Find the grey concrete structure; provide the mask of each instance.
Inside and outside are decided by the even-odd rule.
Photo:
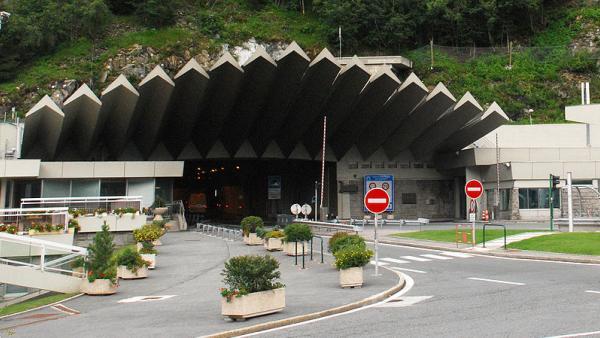
[[[61,151],[65,148],[76,148],[79,156],[74,157],[88,157],[93,145],[93,137],[98,126],[98,122],[100,110],[102,103],[86,84],[84,84],[63,103],[63,111],[65,115],[59,148],[63,148]]]
[[[174,77],[175,87],[167,113],[166,121],[161,133],[168,133],[170,137],[162,137],[166,146],[174,158],[178,157],[185,146],[190,140],[194,127],[201,116],[200,108],[205,100],[206,96],[206,90],[209,79],[209,75],[198,63],[193,57]]]
[[[22,153],[30,157],[36,157],[42,159],[49,159],[53,158],[57,149],[62,129],[63,121],[65,116],[62,110],[46,95],[25,115],[25,128],[22,147]]]

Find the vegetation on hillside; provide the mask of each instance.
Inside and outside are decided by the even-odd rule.
[[[483,104],[497,101],[514,120],[528,121],[531,109],[534,122],[555,122],[563,120],[564,105],[579,103],[578,83],[583,80],[592,81],[592,88],[600,88],[600,76],[598,70],[598,36],[581,45],[574,43],[588,32],[600,28],[600,10],[588,0],[482,0],[478,1],[454,0],[397,1],[385,0],[181,0],[170,1],[147,0],[0,0],[0,9],[13,13],[0,30],[0,112],[15,104],[23,114],[40,95],[50,93],[55,81],[73,79],[88,83],[97,94],[121,70],[110,67],[112,59],[138,45],[152,48],[154,62],[159,63],[174,56],[186,60],[202,52],[214,59],[225,46],[237,46],[252,38],[264,43],[297,41],[312,57],[325,47],[338,51],[338,27],[343,31],[343,55],[402,54],[415,61],[415,71],[429,87],[442,80],[458,97],[468,90]],[[431,39],[438,45],[470,47],[434,48],[434,62],[431,70],[430,50],[426,46]],[[506,45],[509,39],[514,47],[510,64]],[[500,46],[495,49],[484,49],[488,46]]]

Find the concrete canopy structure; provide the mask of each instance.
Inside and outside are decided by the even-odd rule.
[[[61,109],[46,96],[26,115],[22,157],[49,160],[185,160],[216,158],[279,158],[314,159],[319,157],[322,146],[323,117],[327,116],[328,158],[340,160],[355,146],[365,160],[382,149],[390,160],[409,150],[416,160],[431,160],[439,152],[458,151],[508,121],[501,108],[494,104],[483,114],[481,105],[467,92],[458,102],[441,82],[430,92],[414,73],[407,72],[411,65],[410,61],[400,57],[335,58],[326,48],[312,61],[296,43],[292,43],[276,62],[262,47],[242,66],[227,52],[207,72],[194,60],[190,60],[172,79],[159,65],[135,87],[122,75],[106,88],[99,100],[85,84],[67,100]]]

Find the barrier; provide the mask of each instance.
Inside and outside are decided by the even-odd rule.
[[[504,231],[504,248],[506,251],[507,247],[507,242],[506,240],[507,236],[506,231],[506,226],[501,224],[484,224],[483,227],[483,248],[485,248],[486,239],[485,235],[486,227],[489,226],[495,226],[502,227]]]
[[[233,229],[225,227],[221,227],[208,224],[198,223],[196,225],[196,231],[201,232],[206,235],[212,237],[221,238],[225,240],[232,241],[239,240],[237,239],[242,239],[243,235],[241,230]]]
[[[472,246],[475,246],[474,237],[473,230],[474,232],[472,225],[456,224],[455,229],[455,239],[457,247],[458,248],[459,247],[459,243],[468,244],[472,244]],[[470,238],[469,240],[469,236],[471,236]]]

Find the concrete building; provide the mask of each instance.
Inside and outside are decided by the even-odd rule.
[[[465,219],[464,182],[472,177],[482,179],[488,192],[482,202],[486,209],[497,184],[496,134],[499,148],[500,199],[498,216],[512,219],[543,218],[550,210],[543,200],[549,173],[563,176],[570,170],[576,179],[597,184],[600,156],[600,133],[594,134],[600,123],[590,116],[598,105],[571,107],[566,112],[573,121],[591,124],[536,125],[532,126],[506,125],[508,117],[496,103],[481,104],[469,93],[451,93],[441,82],[430,91],[411,70],[412,63],[404,57],[335,58],[326,48],[312,60],[293,42],[276,61],[261,48],[242,66],[227,52],[207,71],[192,59],[172,79],[158,66],[135,87],[122,74],[97,97],[85,84],[59,107],[47,96],[32,108],[21,123],[0,123],[0,207],[17,206],[21,197],[143,195],[145,206],[151,205],[157,194],[168,200],[183,200],[189,214],[199,214],[208,218],[232,221],[253,213],[274,220],[277,214],[288,214],[291,203],[314,203],[315,182],[321,182],[321,159],[325,134],[324,211],[329,217],[363,218],[362,201],[366,183],[383,185],[392,192],[393,208],[388,215],[397,219]],[[388,177],[386,183],[373,176]]]

